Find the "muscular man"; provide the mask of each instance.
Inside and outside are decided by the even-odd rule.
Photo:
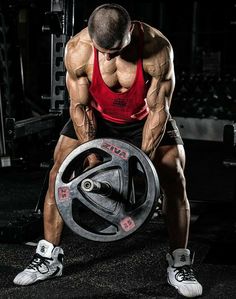
[[[109,137],[127,140],[140,147],[151,159],[157,170],[162,188],[166,199],[166,216],[170,242],[170,252],[166,256],[168,263],[167,274],[169,283],[177,289],[179,293],[187,297],[194,297],[202,294],[202,286],[195,278],[191,267],[192,263],[190,252],[187,248],[190,217],[190,210],[186,192],[184,172],[185,154],[182,140],[175,122],[171,117],[169,110],[175,83],[172,46],[165,36],[158,30],[144,23],[138,22],[131,22],[129,15],[123,7],[115,4],[105,4],[96,8],[89,18],[88,26],[70,40],[67,45],[65,55],[65,64],[67,71],[66,82],[70,98],[70,119],[63,129],[54,153],[54,165],[50,173],[49,186],[45,199],[44,212],[44,225],[45,237],[38,244],[36,252],[29,266],[15,277],[14,283],[20,285],[28,285],[40,280],[62,275],[62,266],[63,251],[60,244],[63,222],[55,204],[54,189],[55,179],[58,170],[65,157],[74,149],[84,142],[99,137]],[[99,160],[94,154],[88,157],[89,166],[95,165]]]

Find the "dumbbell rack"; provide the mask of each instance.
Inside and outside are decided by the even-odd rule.
[[[218,142],[222,142],[223,140],[223,135],[224,127],[227,125],[231,125],[235,122],[233,120],[221,119],[200,118],[192,117],[183,117],[175,116],[174,118],[176,121],[179,129],[181,133],[182,138],[186,139],[195,140],[207,141]]]

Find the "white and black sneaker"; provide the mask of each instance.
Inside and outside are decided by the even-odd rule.
[[[23,271],[18,274],[13,281],[16,285],[29,285],[35,283],[36,281],[48,279],[60,276],[62,275],[64,253],[61,247],[54,247],[54,245],[45,240],[40,240],[37,246],[36,253],[33,257],[28,267]]]
[[[196,279],[194,275],[193,269],[191,267],[193,261],[191,259],[189,250],[180,248],[181,249],[177,249],[170,254],[169,253],[165,256],[169,265],[167,269],[167,279],[168,283],[177,289],[179,294],[185,297],[191,298],[201,296],[202,294],[202,286]]]

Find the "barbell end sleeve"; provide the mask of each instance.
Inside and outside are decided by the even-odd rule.
[[[84,179],[81,183],[81,184],[80,188],[85,192],[90,192],[97,193],[103,195],[107,195],[111,194],[112,190],[112,187],[107,182],[103,182],[95,181],[91,179]]]

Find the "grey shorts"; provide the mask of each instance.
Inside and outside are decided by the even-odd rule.
[[[96,116],[97,123],[97,127],[96,138],[115,138],[124,140],[129,142],[135,145],[140,148],[141,147],[143,126],[144,126],[145,120],[133,123],[123,124],[118,124],[108,121]],[[167,145],[171,145],[184,144],[182,139],[178,128],[174,119],[170,118],[167,123],[165,132],[163,137],[159,146]],[[65,125],[60,134],[74,139],[78,139],[77,138],[73,125],[71,118]]]

